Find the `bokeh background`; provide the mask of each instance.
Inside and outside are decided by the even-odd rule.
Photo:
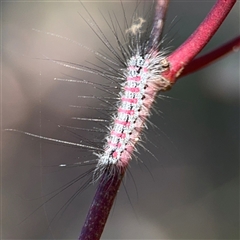
[[[139,161],[133,160],[110,215],[102,239],[239,239],[239,53],[236,52],[200,71],[179,80],[173,88],[157,101],[155,108],[159,114],[154,113],[150,121],[158,127],[148,127],[143,143],[146,150],[139,148]],[[100,126],[94,123],[72,120],[73,116],[86,117],[97,117],[100,113],[87,109],[74,109],[68,105],[100,106],[98,99],[83,100],[77,96],[89,95],[100,96],[101,91],[85,84],[54,81],[54,78],[78,77],[99,83],[105,83],[102,78],[89,73],[68,69],[55,63],[50,58],[90,66],[88,62],[98,65],[102,64],[91,51],[85,50],[84,45],[93,50],[110,54],[83,19],[89,21],[90,17],[79,2],[64,1],[16,2],[2,2],[1,16],[2,20],[2,122],[3,129],[16,129],[57,139],[76,142],[83,141],[88,138],[91,144],[98,136],[83,132],[75,131],[75,135],[63,128],[58,128],[59,124],[84,128]],[[80,231],[96,188],[96,184],[89,187],[80,193],[68,207],[61,210],[66,202],[87,179],[78,182],[43,205],[59,188],[87,170],[85,166],[65,168],[57,167],[63,163],[70,164],[95,158],[90,153],[78,148],[64,146],[29,137],[22,134],[5,131],[2,134],[2,235],[3,239],[76,239]],[[173,50],[178,46],[194,31],[213,5],[215,1],[171,1],[169,8],[164,35],[166,36],[165,46]],[[121,26],[124,21],[120,1],[83,1],[86,8],[109,40],[114,41],[104,17],[109,21],[109,14],[115,14]],[[204,51],[208,51],[231,39],[239,34],[239,4],[238,2],[224,23]],[[136,1],[122,1],[127,18],[130,19],[136,6]],[[151,3],[141,1],[138,13],[147,12]],[[58,34],[71,40],[50,36],[47,32]],[[35,29],[43,31],[38,33]],[[148,152],[152,152],[155,158]]]

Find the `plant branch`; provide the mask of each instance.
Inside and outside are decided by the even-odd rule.
[[[161,42],[161,38],[163,30],[164,22],[166,15],[167,7],[168,9],[169,0],[157,0],[156,2],[155,9],[155,13],[153,21],[153,25],[149,38],[148,45],[149,49],[156,48],[158,47]]]
[[[208,53],[200,57],[195,59],[188,65],[186,67],[183,71],[179,77],[182,77],[197,71],[210,64],[227,54],[233,51],[238,51],[240,47],[240,36],[238,36],[227,43]]]
[[[170,65],[170,69],[163,74],[163,77],[175,84],[177,77],[178,79],[183,70],[196,56],[206,45],[210,40],[218,29],[236,2],[236,0],[218,0],[211,10],[207,16],[200,25],[190,37],[176,50],[167,58]]]
[[[80,235],[79,240],[96,240],[100,239],[108,217],[119,188],[126,169],[127,168],[120,168],[121,170],[114,171],[114,174],[109,177],[111,170],[107,169],[102,176],[98,186],[97,190],[90,208]]]

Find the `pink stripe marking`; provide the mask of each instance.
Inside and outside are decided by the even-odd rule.
[[[117,119],[116,118],[115,123],[123,125],[129,127],[131,123],[130,122],[122,121]]]
[[[140,89],[137,87],[133,88],[127,87],[123,88],[126,90],[124,91],[129,91],[135,93],[140,92]]]
[[[121,138],[125,138],[126,136],[126,134],[124,133],[120,133],[113,131],[112,130],[111,135],[114,136]]]
[[[140,82],[141,81],[141,77],[139,76],[135,76],[137,77],[127,77],[127,81],[131,81]]]
[[[120,108],[119,107],[118,112],[120,112],[125,113],[129,115],[134,115],[134,110],[128,110]]]
[[[123,96],[122,101],[123,101],[135,104],[138,102],[138,99],[134,98],[136,99],[124,98]]]

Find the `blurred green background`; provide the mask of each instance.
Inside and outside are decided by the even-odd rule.
[[[163,99],[158,99],[155,109],[159,114],[154,113],[150,121],[159,129],[151,127],[145,132],[143,144],[148,151],[140,148],[138,156],[142,162],[133,160],[109,218],[102,239],[239,239],[239,53],[236,52],[200,71],[179,80],[170,92],[165,93]],[[90,66],[88,62],[98,65],[102,65],[92,52],[73,42],[78,42],[94,51],[110,54],[83,19],[90,19],[80,2],[19,2],[2,2],[2,111],[3,129],[17,129],[53,138],[69,141],[78,142],[87,138],[94,141],[97,136],[84,132],[76,132],[77,136],[57,126],[60,124],[85,128],[92,127],[102,127],[95,124],[71,120],[71,117],[97,117],[92,110],[70,108],[69,105],[101,106],[96,99],[84,100],[76,96],[91,95],[101,96],[102,92],[87,85],[53,81],[57,77],[61,78],[76,77],[99,83],[104,83],[103,79],[96,75],[66,68],[46,59],[54,59]],[[79,233],[95,191],[96,184],[81,192],[67,208],[54,217],[65,203],[85,181],[78,182],[34,212],[40,206],[52,195],[48,195],[87,170],[87,166],[62,169],[57,166],[62,163],[73,163],[96,158],[89,153],[77,148],[71,148],[9,132],[3,132],[2,185],[2,228],[3,239],[76,239]],[[166,38],[164,45],[172,50],[178,47],[196,28],[213,6],[214,1],[171,1],[167,18],[164,34]],[[121,26],[123,21],[123,16],[120,1],[84,1],[84,4],[108,39],[115,41],[104,18],[109,22],[109,15],[115,13]],[[226,42],[239,34],[239,4],[238,2],[224,23],[204,51],[208,51]],[[137,2],[122,1],[127,18],[130,20]],[[152,3],[143,1],[139,3],[139,13],[147,12]],[[52,32],[72,40],[66,40],[51,36],[45,32]],[[44,31],[40,33],[32,29]]]

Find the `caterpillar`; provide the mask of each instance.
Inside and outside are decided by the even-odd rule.
[[[95,155],[92,157],[92,152],[97,152],[98,150],[96,148],[100,147],[101,149],[104,149],[102,142],[101,145],[99,143],[103,139],[96,136],[98,134],[101,135],[101,137],[105,134],[106,131],[109,131],[110,129],[104,129],[103,125],[100,125],[105,122],[93,121],[91,123],[94,127],[92,132],[85,131],[86,133],[84,134],[84,131],[79,130],[80,133],[77,132],[78,130],[74,127],[75,129],[73,129],[77,140],[79,140],[79,135],[80,135],[80,141],[79,144],[86,145],[86,146],[92,146],[94,149],[92,151],[86,148],[81,149],[76,146],[76,148],[70,148],[63,154],[63,159],[61,159],[59,157],[58,151],[63,151],[63,150],[59,150],[59,147],[51,144],[47,146],[45,142],[41,143],[43,147],[42,148],[43,153],[42,158],[46,158],[46,152],[51,147],[55,152],[50,154],[50,160],[49,157],[47,159],[52,161],[51,163],[46,162],[42,164],[49,166],[49,165],[56,166],[59,172],[56,173],[52,173],[53,176],[58,174],[62,177],[59,177],[58,181],[60,182],[57,185],[63,185],[63,181],[65,183],[69,181],[68,179],[71,179],[74,174],[79,175],[79,168],[70,168],[71,166],[77,166],[82,164],[80,164],[83,158],[83,162],[85,159],[89,159],[92,163],[96,164],[97,160],[96,159],[101,159],[102,153],[98,154],[96,157]],[[69,84],[66,83],[67,81],[65,81],[69,77],[65,76],[62,78],[64,81],[61,88],[57,88],[56,92],[59,91],[61,94],[58,93],[54,97],[56,100],[53,107],[49,108],[53,112],[53,108],[56,111],[56,113],[52,113],[52,117],[54,118],[56,113],[60,113],[60,117],[65,110],[66,111],[66,97],[63,104],[63,106],[59,106],[60,95],[64,96],[65,94],[63,90],[68,90],[66,86],[67,84],[69,88],[74,92],[68,95],[72,95],[73,99],[67,99],[67,101],[74,102],[74,97],[76,99],[78,85],[82,87],[79,88],[84,88],[82,86],[86,85],[86,89],[88,87],[94,89],[93,95],[83,97],[85,94],[84,91],[86,90],[81,91],[82,89],[78,89],[78,91],[81,91],[81,96],[79,97],[80,101],[85,102],[88,100],[92,101],[95,109],[91,109],[96,111],[103,111],[100,108],[104,108],[110,100],[101,96],[100,97],[95,96],[98,94],[98,91],[101,91],[101,89],[110,92],[118,92],[122,86],[116,84],[116,81],[111,82],[114,86],[117,85],[117,90],[114,87],[109,84],[109,81],[107,86],[107,79],[103,80],[103,83],[99,83],[99,79],[97,78],[99,75],[93,75],[96,76],[96,79],[93,80],[94,83],[100,84],[97,86],[91,86],[89,84],[92,80],[85,80],[85,82],[82,81],[80,79],[75,79],[80,81],[79,84],[76,83],[74,86],[74,82],[73,85],[69,87],[70,83]],[[164,161],[165,168],[167,169],[165,174],[164,171],[160,171],[163,175],[155,171],[155,169],[151,169],[151,171],[157,179],[162,184],[161,190],[154,189],[154,193],[158,192],[159,195],[165,195],[167,197],[169,195],[178,193],[178,201],[176,196],[176,202],[174,202],[176,206],[177,202],[182,202],[184,205],[185,200],[182,195],[179,193],[180,189],[183,190],[184,183],[189,186],[191,179],[189,171],[186,168],[181,168],[181,165],[184,157],[181,157],[181,161],[180,161],[177,153],[171,153],[177,155],[173,157],[177,160],[173,162],[176,164],[175,166],[180,166],[175,168],[165,160],[165,156],[162,156],[161,152],[161,161]],[[161,222],[165,227],[161,227],[159,231],[159,223],[153,223],[151,219],[158,219],[158,216],[154,216],[154,213],[156,212],[156,207],[151,207],[151,205],[155,206],[160,204],[161,206],[160,208],[161,209],[160,213],[166,214],[164,207],[170,211],[171,207],[167,204],[164,204],[164,201],[161,200],[161,204],[159,203],[160,199],[158,197],[149,199],[148,195],[153,194],[153,192],[150,192],[150,189],[146,189],[145,194],[141,194],[141,201],[144,203],[141,205],[139,210],[140,214],[143,214],[145,208],[145,204],[150,205],[150,210],[153,214],[154,217],[151,218],[148,216],[148,213],[146,218],[143,220],[145,224],[144,231],[141,232],[141,227],[138,226],[138,232],[137,236],[132,233],[129,234],[128,237],[144,237],[147,238],[149,236],[150,232],[153,232],[152,236],[156,238],[165,237],[171,235],[168,230],[166,230],[168,226],[166,222],[164,225],[163,222]],[[13,173],[9,175],[13,177],[11,179],[17,179],[15,181],[16,185],[17,196],[20,191],[18,182],[24,182],[27,181],[25,178],[22,177],[22,175],[26,175],[25,171],[35,172],[33,169],[30,169],[27,167],[28,164],[30,167],[31,165],[37,165],[38,167],[39,163],[30,163],[39,153],[36,152],[36,148],[38,149],[39,142],[33,139],[30,141],[21,137],[21,148],[25,150],[23,152],[18,149],[19,157],[17,158],[17,161],[14,161],[18,163],[13,164],[20,164],[14,167],[18,169],[18,173]],[[189,126],[189,124],[186,125],[183,124],[189,116],[189,118],[195,114],[198,114],[197,116],[203,116],[200,114],[195,112],[194,109],[191,108],[191,112],[195,113],[189,113],[190,111],[183,112],[184,108],[181,105],[180,108],[173,107],[172,105],[171,108],[174,108],[175,115],[172,116],[180,121],[182,119],[182,126],[186,129],[188,128],[187,133],[194,132],[196,131],[201,136],[200,132],[193,127]],[[18,228],[18,236],[17,237],[26,238],[27,232],[29,235],[28,238],[32,238],[37,235],[38,231],[40,232],[38,238],[45,237],[47,234],[39,227],[34,227],[38,221],[38,218],[40,219],[40,217],[36,217],[36,220],[33,221],[32,226],[30,223],[30,227],[26,227],[25,231],[23,225],[20,225]],[[91,113],[84,111],[84,106],[79,107],[79,104],[72,104],[73,109],[79,109],[79,112],[80,117],[77,116],[75,119],[72,119],[72,122],[77,120],[77,117],[79,120],[76,125],[80,124],[79,128],[84,128],[86,130],[88,127],[90,119],[94,120],[98,118]],[[135,229],[135,226],[130,225],[130,219],[136,219],[134,213],[130,214],[129,215],[126,212],[132,211],[128,209],[132,208],[130,206],[123,210],[124,204],[119,206],[119,209],[117,213],[117,219],[124,219],[126,222],[129,216],[129,226],[124,226],[128,224],[125,224],[122,226],[122,231],[125,231],[125,235],[127,232],[131,232],[131,229]],[[74,212],[74,218],[77,217],[81,218],[82,217],[84,218],[83,213],[84,210],[80,211],[79,216],[75,216],[75,209],[79,207],[79,201],[83,208],[87,208],[88,202],[84,201],[83,196],[87,198],[89,193],[87,190],[86,193],[80,195],[74,202],[71,202],[71,204],[64,214],[70,211]],[[37,108],[35,113],[35,117],[32,117],[29,122],[24,124],[23,129],[28,132],[36,133],[38,135],[38,128],[39,128],[39,108]],[[54,67],[54,62],[50,60],[46,61],[46,64],[42,63],[44,67],[40,67],[39,60],[37,64],[37,69],[36,72],[41,72],[41,80],[44,81],[44,72],[49,70],[44,69],[44,67],[48,67],[46,65],[49,65],[52,62],[51,67],[53,67],[53,71],[51,77],[48,78],[47,81],[55,82],[50,80],[56,77],[56,72],[59,70]],[[147,24],[147,21],[145,22],[146,16],[137,20],[134,25],[131,25],[135,27],[128,26],[125,28],[126,32],[123,32],[124,35],[130,33],[133,34],[142,29],[139,26],[144,26],[144,24]],[[59,224],[58,231],[55,231],[54,236],[56,239],[61,237],[73,237],[73,233],[67,235],[66,230],[67,222],[56,221],[55,225]],[[103,115],[101,112],[101,118],[98,119],[103,119],[103,116],[109,117],[106,118],[108,123],[113,124],[112,118],[109,118],[110,115],[116,109],[117,100],[120,98],[116,96],[116,99],[113,99],[114,104],[108,105],[108,110]],[[45,118],[43,112],[44,112],[44,102],[48,101],[51,102],[50,97],[47,96],[44,91],[44,83],[46,84],[46,82],[42,82],[42,113],[43,118]],[[137,185],[143,186],[148,183],[146,181],[148,181],[142,176],[142,172],[139,171],[136,178],[137,179]],[[193,141],[188,140],[188,143],[193,144],[194,146],[184,148],[185,156],[187,152],[190,151],[189,149],[194,149],[194,147],[198,149],[198,152],[201,152],[201,149],[197,148],[196,146],[200,146]],[[23,155],[28,153],[25,151],[26,143],[30,149],[33,148],[35,151],[31,152],[29,161],[24,162],[23,160],[26,159],[27,156]],[[69,135],[69,132],[71,129],[62,127],[65,131],[63,135],[58,136],[58,133],[56,137],[51,137],[56,139],[65,139],[67,134]],[[54,209],[51,210],[54,212],[58,211],[59,209],[65,201],[59,201],[60,197],[56,197],[57,202],[55,211]],[[43,135],[52,136],[52,134],[55,134],[48,131],[48,128],[44,130],[44,126],[42,125],[42,133],[41,136]],[[49,189],[57,189],[55,185],[49,186],[45,185],[45,192],[49,192]],[[78,78],[89,79],[89,75],[87,71],[86,74],[81,72],[81,77]],[[15,203],[14,206],[21,206],[22,203],[21,198],[17,197],[18,203]],[[191,170],[194,170],[194,172],[197,172],[196,177],[200,178],[201,175],[194,167],[191,167]],[[70,42],[67,43],[68,45],[62,49],[66,49],[64,51],[70,52],[71,50],[69,44]],[[141,64],[135,64],[134,60],[128,64],[133,64],[129,66],[134,66],[139,68]],[[31,124],[37,123],[37,130],[31,129]],[[135,58],[140,62],[143,60],[142,58],[135,53]],[[191,99],[187,91],[183,94],[186,94],[187,101],[191,102]],[[33,92],[31,88],[28,91],[24,91],[24,88],[21,89],[23,93],[26,93],[27,96],[28,92]],[[31,75],[31,81],[27,82],[33,84],[33,79],[36,78],[36,74],[34,76]],[[127,6],[125,7],[126,15],[131,14],[128,12],[128,4],[126,3]],[[60,57],[62,61],[58,61],[62,63],[67,59],[67,57]],[[104,157],[102,157],[101,165],[99,165],[99,171],[104,162]],[[168,134],[176,136],[171,131],[173,127],[169,129]],[[180,142],[181,145],[182,140],[178,142],[178,137],[174,137],[174,142],[177,141],[178,144]],[[14,121],[14,119],[17,119],[17,117],[23,117],[21,116],[22,113],[19,114],[20,115],[9,119],[13,119],[11,121]],[[66,68],[60,69],[60,71],[64,73],[68,71]],[[71,76],[75,76],[75,72],[65,73]],[[141,153],[141,158],[143,158],[142,161],[148,160],[146,156],[142,157],[143,154]],[[90,114],[90,117],[86,117],[84,121],[83,114]],[[70,26],[77,24],[79,19],[79,15],[76,21],[72,24]],[[104,236],[112,238],[113,235],[106,233],[106,235]],[[161,104],[161,111],[167,110],[169,112],[167,109],[164,109],[165,107]],[[100,102],[100,106],[95,107],[96,101]],[[93,67],[94,64],[100,65],[101,63],[95,63],[95,61],[92,66],[90,65],[90,68],[95,68]],[[165,183],[167,176],[171,179],[166,184]],[[110,223],[110,228],[114,229],[114,223]],[[54,84],[56,88],[56,85],[60,86],[61,84],[59,80],[57,83]],[[11,92],[10,96],[16,96],[17,93]],[[153,115],[152,121],[158,122],[159,120],[156,120]],[[113,138],[112,135],[109,135],[111,142],[116,140],[112,140]],[[94,179],[97,180],[99,175],[96,173]],[[38,87],[39,85],[37,85],[35,92],[39,93]],[[15,129],[22,129],[21,126],[16,126]],[[68,162],[70,158],[74,164],[70,164]],[[86,34],[83,29],[81,29],[82,35]],[[64,195],[68,195],[66,197],[67,200],[69,198],[69,195],[67,193],[64,193]],[[193,84],[188,82],[186,88],[189,88],[189,85]],[[153,135],[154,142],[158,136]],[[77,234],[79,230],[79,224],[77,223]],[[25,39],[23,35],[17,39]],[[77,60],[68,60],[72,62],[79,62]],[[8,109],[19,109],[17,108],[9,107],[8,105]],[[14,197],[16,197],[14,194],[12,195],[12,201],[14,201]],[[28,229],[33,229],[32,233],[29,233]],[[198,158],[197,155],[190,155],[196,157],[196,159],[200,158],[200,156]],[[9,232],[7,236],[13,236],[13,233],[10,234]],[[133,160],[131,165],[135,166],[135,163]],[[60,32],[57,29],[54,29],[54,32]],[[168,191],[167,189],[171,188],[171,194]],[[128,215],[121,215],[121,212],[123,212]],[[16,221],[12,221],[13,224],[17,225]],[[42,27],[37,27],[37,25],[33,27],[42,29]],[[158,157],[160,153],[153,154]],[[10,128],[9,126],[13,127],[10,124],[5,128]],[[33,218],[31,217],[28,223],[32,221]],[[107,68],[107,65],[104,66],[104,64],[101,67]],[[208,141],[214,141],[215,138],[211,138],[211,140]],[[209,176],[212,175],[209,173],[208,180],[211,180]],[[171,219],[171,222],[174,222],[174,217]],[[93,14],[95,19],[95,13],[93,9]],[[55,123],[49,123],[49,125],[54,125]],[[71,125],[72,123],[67,123],[67,126]],[[38,34],[36,32],[34,34],[38,35],[38,38],[40,38]],[[44,53],[44,55],[49,56],[47,51],[47,54]],[[37,181],[32,181],[35,185]],[[194,224],[195,228],[194,229],[199,229]],[[152,186],[152,179],[150,185],[147,186]],[[58,56],[52,59],[58,59]],[[164,56],[160,56],[161,59],[164,58]],[[44,134],[45,131],[50,134]],[[80,157],[79,161],[75,159]],[[31,176],[31,179],[34,179],[34,176]],[[142,233],[148,231],[148,234]],[[146,149],[149,148],[149,145],[147,145]],[[186,217],[187,220],[189,220],[188,222],[192,222]],[[152,224],[149,226],[148,221]],[[179,231],[177,231],[176,235],[173,234],[175,237]],[[64,33],[64,35],[68,35],[68,33]],[[79,65],[84,65],[84,63],[81,63]],[[30,116],[33,116],[34,114],[29,114]],[[202,136],[202,140],[206,139]],[[86,150],[87,153],[81,151]],[[190,157],[194,163],[194,159]],[[179,181],[179,185],[175,183]],[[201,219],[205,219],[205,215]],[[22,220],[18,218],[18,222]],[[96,127],[96,124],[99,123],[99,125]],[[57,131],[57,126],[54,131]],[[14,147],[11,147],[11,150],[14,149]],[[170,171],[171,168],[173,168],[173,171]],[[67,170],[72,173],[67,173]],[[89,26],[87,31],[89,33]],[[21,109],[22,112],[27,113]],[[58,122],[56,120],[53,120],[54,122]],[[71,139],[69,141],[75,142]],[[75,157],[71,155],[76,154]],[[10,179],[8,180],[9,183],[11,182]],[[131,168],[132,173],[134,170]],[[69,231],[74,232],[72,229]],[[115,8],[119,8],[119,5]],[[52,41],[56,42],[56,39]],[[53,96],[54,93],[50,93]],[[90,110],[90,107],[86,106]],[[72,116],[72,113],[68,114]],[[66,174],[70,174],[67,177]],[[51,185],[48,180],[48,184]],[[73,189],[73,193],[76,189]],[[119,197],[121,199],[121,193]],[[176,214],[173,214],[176,218]],[[81,55],[81,54],[76,54],[75,55]],[[21,81],[27,81],[23,78],[24,80]],[[186,118],[183,117],[185,114]],[[147,12],[148,15],[150,11]],[[97,40],[95,35],[95,40]],[[75,56],[76,58],[80,56]],[[59,66],[59,64],[55,64],[56,65]],[[90,141],[88,135],[90,136]],[[172,158],[170,158],[170,163]],[[188,165],[188,160],[186,165]],[[223,176],[228,176],[223,174]],[[138,192],[140,187],[138,187]],[[173,199],[169,197],[168,199]],[[29,215],[24,213],[24,215]],[[63,220],[65,216],[62,217]],[[48,228],[45,226],[43,228]],[[16,79],[19,81],[19,78]],[[38,100],[39,96],[36,99]],[[50,119],[47,117],[47,120]],[[186,134],[189,138],[189,135]],[[89,181],[92,182],[92,179]],[[120,203],[117,201],[117,204]],[[39,205],[39,202],[36,204]],[[33,209],[30,210],[30,213]],[[72,217],[69,218],[72,220]],[[25,13],[27,10],[25,9]],[[120,36],[122,33],[120,32]],[[86,43],[84,45],[88,45]],[[28,69],[32,69],[28,67]],[[46,108],[46,112],[48,109]],[[74,139],[74,135],[72,135]],[[10,143],[8,143],[8,147]],[[53,217],[55,213],[53,213]],[[21,218],[23,214],[21,214]],[[37,229],[41,229],[37,231]],[[32,27],[31,25],[30,30]],[[71,16],[68,17],[71,18]],[[29,42],[27,42],[30,45]],[[89,52],[86,53],[89,54]],[[42,53],[40,53],[41,56]],[[166,66],[163,64],[163,66]],[[126,73],[129,74],[129,72]],[[60,78],[57,79],[60,80]],[[26,87],[26,85],[23,86]],[[34,106],[36,108],[36,105]],[[137,139],[139,141],[140,139]],[[46,168],[43,169],[46,170]],[[171,184],[173,182],[174,184]],[[27,188],[26,186],[24,188]],[[191,195],[194,198],[194,196]],[[36,208],[36,206],[33,207]],[[11,215],[14,216],[14,214]],[[44,220],[41,221],[44,222]]]

